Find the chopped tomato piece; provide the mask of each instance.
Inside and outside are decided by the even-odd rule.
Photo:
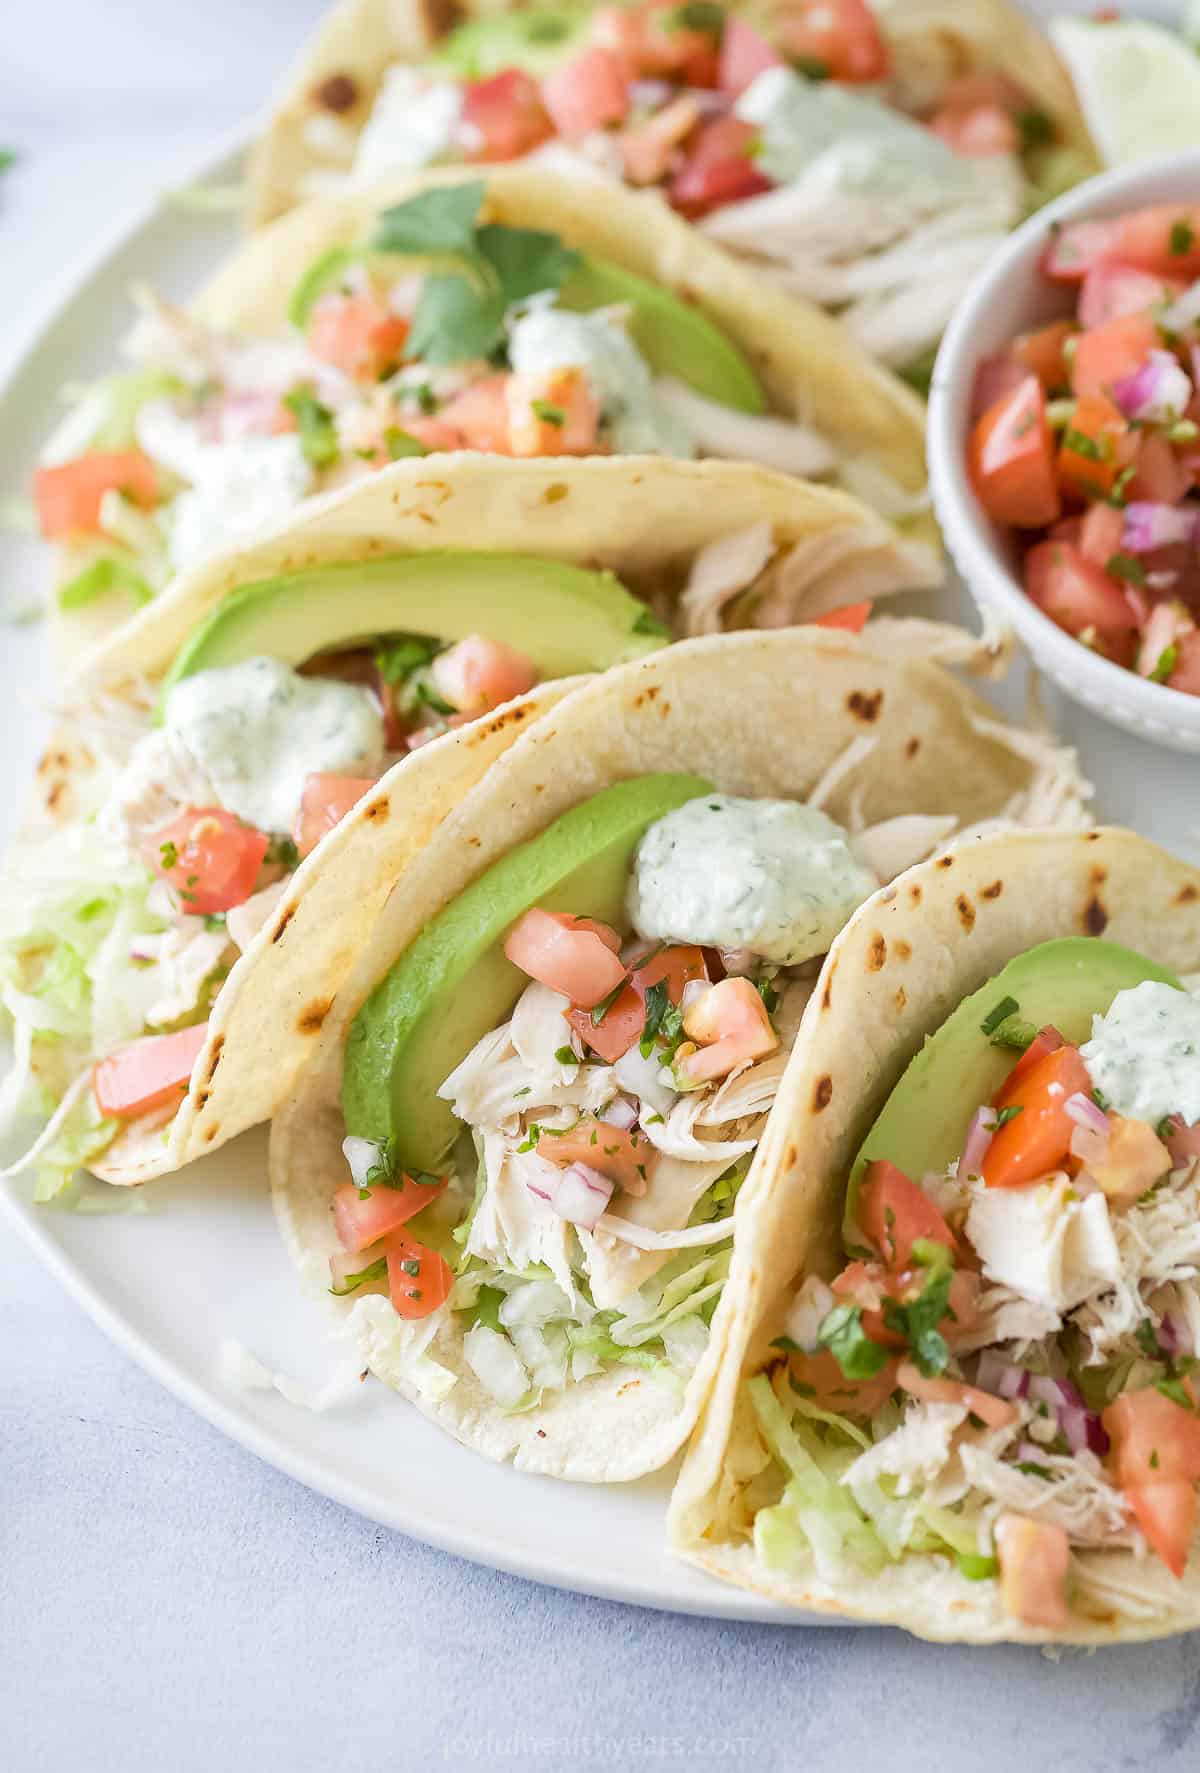
[[[972,424],[999,401],[1024,383],[1033,366],[1021,363],[1014,354],[1007,353],[981,360],[976,369],[972,392],[970,415]]]
[[[1089,500],[1107,498],[1124,468],[1131,463],[1135,441],[1131,434],[1128,420],[1117,406],[1102,392],[1078,396],[1070,425],[1062,434],[1056,465],[1059,480],[1066,492]]]
[[[589,1047],[608,1063],[615,1063],[643,1034],[646,1018],[646,1000],[652,986],[666,982],[668,1002],[676,1007],[680,1004],[685,986],[692,981],[707,981],[703,950],[693,946],[677,946],[661,949],[630,969],[629,982],[617,996],[598,1024],[593,1024],[590,1014],[582,1011],[570,1011],[567,1019]]]
[[[1078,541],[1079,550],[1086,559],[1104,568],[1110,559],[1122,549],[1124,526],[1124,514],[1119,508],[1103,503],[1097,503],[1089,506],[1083,518]]]
[[[1007,1426],[1018,1419],[1019,1411],[1017,1405],[953,1378],[923,1376],[912,1362],[901,1362],[897,1372],[897,1385],[922,1402],[962,1404],[989,1427],[997,1428]]]
[[[939,109],[930,120],[928,127],[956,153],[970,157],[1016,153],[1020,145],[1019,131],[1011,115],[997,104],[987,103],[968,111]]]
[[[530,152],[553,135],[554,126],[544,104],[537,82],[523,70],[514,67],[504,69],[489,78],[466,82],[463,91],[462,121],[468,136],[467,159],[480,162],[496,162],[512,160]]]
[[[453,1282],[453,1273],[442,1256],[399,1230],[390,1234],[385,1241],[390,1301],[398,1315],[407,1319],[417,1319],[429,1316],[445,1302]]]
[[[645,1191],[656,1149],[638,1127],[624,1129],[610,1125],[594,1116],[585,1116],[565,1133],[543,1132],[535,1149],[539,1156],[560,1167],[581,1163],[607,1177],[631,1194],[640,1195]]]
[[[812,624],[859,634],[868,621],[873,605],[872,600],[866,600],[833,610],[812,619]]]
[[[675,77],[681,85],[699,88],[716,86],[719,66],[718,53],[719,24],[693,26],[680,16],[681,9],[676,0],[648,0],[647,4],[630,8],[604,7],[596,15],[592,29],[592,41],[616,53],[630,73]]]
[[[439,435],[454,434],[456,441],[449,444],[436,444],[428,441],[429,432],[422,429],[422,421],[407,423],[405,428],[429,448],[447,447],[472,449],[487,453],[511,454],[509,410],[507,395],[508,376],[500,372],[472,383],[451,399],[437,416],[423,422],[425,426],[437,426]]]
[[[1107,394],[1115,383],[1141,368],[1149,352],[1162,344],[1152,318],[1146,312],[1123,315],[1079,336],[1072,356],[1071,369],[1073,390],[1078,396]]]
[[[1007,1511],[998,1518],[995,1528],[995,1541],[1000,1567],[1001,1599],[1006,1612],[1029,1627],[1060,1630],[1067,1622],[1066,1582],[1070,1556],[1069,1538],[1061,1526]]]
[[[1088,1174],[1115,1207],[1130,1206],[1166,1176],[1171,1167],[1171,1154],[1148,1123],[1112,1113],[1108,1133],[1096,1139],[1096,1149],[1083,1153]]]
[[[1182,1578],[1186,1570],[1194,1535],[1197,1511],[1196,1487],[1189,1481],[1177,1480],[1127,1488],[1124,1495],[1137,1523],[1150,1546],[1176,1578]]]
[[[308,344],[313,353],[353,380],[376,381],[400,360],[409,331],[409,321],[391,311],[380,301],[367,294],[325,296],[315,305],[308,329]]]
[[[749,979],[732,975],[711,986],[684,1013],[684,1032],[699,1048],[677,1061],[678,1073],[692,1082],[706,1082],[725,1076],[739,1066],[766,1056],[779,1046],[779,1036],[773,1028],[762,996]]]
[[[1061,511],[1060,498],[1055,477],[1053,439],[1047,417],[1044,392],[1036,376],[1027,375],[1018,386],[988,409],[975,425],[970,438],[969,467],[972,484],[988,515],[998,522],[1033,528],[1056,521]]]
[[[509,419],[509,452],[515,456],[584,455],[596,452],[601,404],[584,369],[569,367],[545,373],[509,375],[506,394]]]
[[[719,88],[733,97],[740,96],[759,74],[770,68],[786,65],[780,55],[752,24],[734,14],[727,18],[721,40],[718,77]]]
[[[1200,695],[1200,629],[1195,629],[1176,640],[1177,655],[1175,665],[1167,681],[1170,688],[1194,695]]]
[[[1135,614],[1118,585],[1099,566],[1085,558],[1078,548],[1062,541],[1048,540],[1031,549],[1025,560],[1025,585],[1030,597],[1056,625],[1078,638],[1087,638],[1089,643],[1117,662],[1128,663],[1134,654],[1137,626]]]
[[[105,493],[117,490],[142,509],[151,509],[158,497],[158,477],[154,463],[139,449],[116,452],[92,452],[56,466],[38,469],[34,477],[34,495],[41,533],[46,539],[57,539],[77,533],[101,534],[100,507]]]
[[[581,138],[594,130],[623,122],[628,113],[630,103],[627,72],[619,56],[604,47],[593,47],[547,76],[542,83],[542,100],[558,132],[568,140]]]
[[[890,1360],[877,1374],[866,1380],[849,1379],[843,1374],[835,1356],[829,1350],[823,1349],[813,1354],[791,1353],[790,1372],[793,1383],[818,1407],[839,1413],[865,1417],[875,1414],[889,1398],[896,1387],[896,1363]]]
[[[865,1334],[882,1346],[900,1349],[907,1345],[903,1334],[886,1326],[887,1303],[910,1304],[920,1297],[928,1282],[929,1270],[917,1267],[894,1271],[879,1263],[856,1262],[849,1265],[830,1285],[836,1297],[852,1299],[863,1311],[862,1323]],[[951,1278],[947,1308],[938,1325],[952,1345],[955,1337],[969,1332],[978,1316],[979,1275],[965,1269],[956,1269]]]
[[[981,1164],[983,1179],[989,1187],[1014,1187],[1031,1183],[1062,1167],[1068,1157],[1071,1137],[1076,1124],[1065,1111],[1065,1102],[1075,1093],[1091,1094],[1091,1082],[1078,1048],[1064,1044],[1027,1069],[1014,1086],[1011,1082],[1003,1089],[1003,1112],[1011,1115],[996,1131]]]
[[[207,1022],[169,1034],[142,1038],[100,1061],[93,1070],[93,1093],[102,1114],[119,1118],[136,1117],[174,1101],[183,1101],[194,1064],[207,1038]]]
[[[627,971],[608,941],[601,937],[589,921],[533,907],[509,931],[504,944],[506,957],[526,974],[565,996],[578,1008],[591,1009],[623,983]]]
[[[1079,298],[1078,318],[1081,328],[1092,329],[1124,316],[1144,312],[1161,300],[1179,294],[1185,286],[1179,280],[1157,277],[1130,266],[1109,261],[1101,261],[1086,272]]]
[[[680,95],[639,125],[624,131],[618,139],[626,178],[635,185],[659,184],[678,158],[678,149],[699,123],[702,114],[695,98],[687,93]]]
[[[188,809],[168,825],[145,840],[143,853],[153,869],[176,891],[187,913],[210,916],[242,904],[252,893],[269,844],[268,835],[243,824],[232,814],[216,807]]]
[[[1200,1477],[1200,1417],[1194,1408],[1185,1408],[1153,1387],[1121,1395],[1102,1412],[1102,1424],[1111,1439],[1113,1466],[1122,1489],[1183,1479],[1192,1482]],[[1195,1382],[1184,1380],[1185,1391],[1194,1401],[1197,1396]]]
[[[437,657],[432,665],[432,677],[439,692],[459,713],[475,716],[527,692],[538,680],[537,667],[523,655],[504,644],[481,635],[469,635]]]
[[[684,165],[671,181],[667,192],[671,205],[690,218],[697,218],[726,203],[761,194],[771,189],[771,181],[760,172],[751,155],[761,137],[756,127],[734,116],[715,118],[702,128]]]
[[[1200,206],[1183,204],[1159,204],[1128,212],[1115,222],[1113,256],[1125,263],[1146,271],[1190,280],[1200,275]]]
[[[907,1269],[911,1262],[914,1243],[923,1240],[941,1244],[953,1252],[957,1249],[957,1241],[935,1203],[899,1168],[886,1160],[875,1160],[869,1164],[859,1190],[857,1208],[858,1222],[864,1234],[891,1269]]]
[[[1059,226],[1051,232],[1046,250],[1041,259],[1041,268],[1045,275],[1057,281],[1070,283],[1081,282],[1093,265],[1113,255],[1117,223],[1104,221],[1082,221]]]
[[[998,1110],[1003,1108],[1010,1099],[1009,1093],[1021,1078],[1026,1076],[1046,1055],[1064,1046],[1063,1036],[1052,1025],[1046,1025],[1017,1060],[1000,1091],[994,1099],[994,1105]]]
[[[343,1248],[352,1252],[362,1251],[389,1234],[436,1200],[448,1185],[448,1177],[434,1182],[419,1182],[405,1173],[393,1184],[372,1183],[365,1200],[354,1182],[340,1184],[333,1196],[334,1225]]]
[[[890,69],[889,51],[867,0],[791,0],[776,22],[776,37],[789,58],[813,65],[813,70],[838,81],[867,84],[885,79]]]
[[[1026,370],[1036,374],[1047,394],[1066,389],[1071,381],[1064,347],[1077,330],[1071,320],[1061,320],[1019,335],[1012,346],[1012,358]]]
[[[1167,504],[1177,504],[1189,489],[1192,478],[1186,463],[1177,456],[1168,440],[1160,431],[1144,430],[1134,433],[1136,444],[1133,476],[1124,489],[1125,500],[1143,500]]]
[[[406,416],[402,428],[420,443],[428,454],[461,450],[468,447],[467,438],[460,428],[439,416]]]
[[[307,777],[293,827],[292,835],[300,857],[306,857],[376,783],[376,777],[363,778],[327,773],[314,773]]]

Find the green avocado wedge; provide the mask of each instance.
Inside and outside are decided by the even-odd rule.
[[[978,1107],[992,1099],[1020,1055],[1013,1047],[993,1043],[992,1036],[1002,1021],[1012,1016],[1039,1029],[1050,1024],[1071,1044],[1090,1039],[1094,1016],[1106,1013],[1118,993],[1148,980],[1181,988],[1175,975],[1136,952],[1096,938],[1073,937],[1048,941],[1015,957],[998,974],[960,1004],[911,1061],[861,1147],[851,1171],[843,1227],[846,1244],[861,1243],[856,1224],[856,1195],[864,1170],[872,1160],[888,1159],[917,1182],[928,1171],[940,1172],[962,1152],[971,1118]]]
[[[326,649],[348,646],[387,633],[423,634],[449,642],[479,633],[510,645],[533,661],[545,679],[608,668],[661,648],[669,637],[648,610],[612,575],[534,556],[445,551],[387,557],[360,563],[337,563],[242,586],[217,604],[179,651],[165,679],[159,701],[160,711],[172,687],[194,673],[266,654],[294,667]]]
[[[389,1143],[396,1169],[437,1171],[461,1129],[450,1108],[436,1093],[480,1038],[503,1023],[528,980],[504,955],[503,942],[511,926],[533,906],[598,918],[624,929],[626,888],[634,850],[647,826],[686,802],[712,790],[708,782],[688,775],[656,774],[620,782],[583,801],[494,864],[428,922],[363,1005],[353,1024],[346,1053],[342,1095],[347,1133]]]
[[[523,10],[479,19],[458,28],[443,39],[429,58],[432,64],[452,69],[459,76],[476,81],[515,67],[537,77],[552,71],[579,48],[584,47],[593,9],[582,7],[533,6]]]

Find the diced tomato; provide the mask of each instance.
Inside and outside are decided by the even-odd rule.
[[[734,14],[727,18],[721,40],[718,79],[719,88],[733,97],[740,96],[759,74],[770,68],[786,65],[780,55],[752,24]]]
[[[352,379],[374,381],[400,361],[409,330],[409,322],[369,294],[345,295],[324,296],[314,307],[308,330],[308,344],[313,353]]]
[[[692,1082],[708,1082],[727,1075],[737,1067],[772,1053],[779,1046],[779,1037],[772,1026],[762,996],[749,979],[732,975],[713,985],[689,1007],[684,1016],[684,1033],[698,1044],[698,1050],[678,1061],[679,1074]]]
[[[104,1115],[120,1118],[136,1117],[176,1100],[182,1102],[196,1060],[207,1038],[207,1022],[169,1034],[142,1038],[100,1061],[93,1070],[93,1090],[98,1107]]]
[[[1018,1058],[1001,1089],[994,1099],[994,1105],[999,1111],[1010,1101],[1009,1091],[1024,1077],[1048,1054],[1064,1046],[1063,1036],[1051,1025],[1047,1025],[1036,1036],[1029,1046]]]
[[[1160,204],[1125,213],[1115,223],[1113,256],[1125,263],[1149,272],[1191,280],[1200,275],[1200,206],[1183,204]]]
[[[595,130],[623,122],[630,107],[628,71],[619,56],[604,47],[591,47],[565,65],[546,76],[542,83],[542,100],[557,131],[567,140],[580,138]]]
[[[1170,688],[1192,695],[1200,695],[1200,628],[1180,636],[1176,643],[1177,653],[1176,664],[1167,681]]]
[[[881,1346],[897,1349],[904,1349],[908,1345],[904,1335],[887,1327],[884,1315],[885,1302],[899,1297],[898,1278],[881,1264],[857,1261],[848,1265],[831,1283],[831,1290],[837,1299],[851,1301],[861,1309],[864,1334]]]
[[[154,463],[139,449],[114,452],[94,452],[53,467],[39,469],[34,476],[34,495],[41,533],[46,539],[58,539],[74,534],[101,534],[100,507],[105,493],[117,490],[142,509],[151,509],[158,497],[158,477]]]
[[[760,172],[750,154],[760,138],[758,128],[734,116],[713,119],[700,130],[689,156],[668,187],[668,198],[672,205],[687,217],[695,219],[724,204],[764,193],[772,188],[770,180]]]
[[[593,1024],[590,1015],[583,1011],[570,1011],[567,1019],[589,1047],[608,1063],[615,1063],[643,1034],[646,1016],[646,998],[652,986],[665,981],[669,1002],[676,1007],[680,1004],[685,986],[692,981],[706,981],[706,966],[702,949],[688,945],[662,949],[630,969],[630,981],[618,995],[599,1023]]]
[[[999,401],[1010,394],[1025,382],[1033,366],[1022,364],[1012,353],[982,359],[977,366],[972,391],[970,418],[973,423]]]
[[[269,844],[268,835],[241,823],[233,814],[214,808],[189,808],[168,825],[145,840],[142,851],[152,868],[176,891],[186,911],[196,915],[212,915],[242,904],[252,893]]]
[[[307,776],[293,827],[292,834],[300,857],[306,857],[376,783],[376,777],[363,778],[327,773],[314,773]]]
[[[1118,407],[1103,393],[1090,393],[1078,396],[1069,427],[1063,432],[1056,460],[1057,477],[1066,493],[1087,499],[1104,499],[1110,494],[1120,473],[1131,463],[1136,444],[1127,419]]]
[[[1141,368],[1149,352],[1161,344],[1154,322],[1146,312],[1123,315],[1080,335],[1077,340],[1071,363],[1072,387],[1077,396],[1107,394],[1116,382]]]
[[[1028,375],[1012,392],[995,403],[976,424],[970,438],[969,469],[974,488],[988,515],[998,522],[1024,527],[1036,527],[1056,521],[1062,509],[1055,475],[1053,438],[1047,418],[1044,392],[1036,376]]]
[[[446,1301],[453,1283],[453,1273],[442,1256],[410,1237],[401,1229],[390,1234],[385,1241],[390,1301],[398,1315],[408,1320],[428,1317]]]
[[[1020,145],[1019,131],[1011,115],[999,106],[990,103],[980,105],[969,111],[939,109],[929,121],[929,128],[957,154],[973,157],[1016,153]]]
[[[1144,430],[1134,433],[1136,452],[1133,460],[1134,474],[1123,490],[1126,501],[1139,500],[1176,505],[1191,486],[1191,475],[1185,462],[1178,457],[1165,436],[1159,431]]]
[[[459,713],[475,716],[527,692],[538,680],[538,669],[528,658],[502,643],[481,635],[469,635],[434,660],[431,673],[437,690]]]
[[[696,100],[690,93],[680,95],[640,124],[623,131],[619,140],[625,176],[632,184],[645,185],[660,183],[678,159],[678,149],[697,126],[702,114]]]
[[[1083,1060],[1076,1046],[1064,1045],[1041,1058],[1014,1083],[1010,1080],[1005,1086],[1003,1110],[1019,1110],[997,1128],[982,1162],[983,1181],[990,1187],[1014,1187],[1031,1183],[1062,1167],[1069,1154],[1070,1141],[1076,1124],[1065,1111],[1065,1103],[1075,1092],[1090,1096],[1091,1082]]]
[[[599,935],[589,921],[533,907],[509,931],[504,944],[506,957],[526,974],[567,997],[573,1005],[589,1011],[625,981],[626,969],[609,943]]]
[[[1070,382],[1070,374],[1064,349],[1068,339],[1074,336],[1076,329],[1071,320],[1061,320],[1019,335],[1012,346],[1012,356],[1016,363],[1036,375],[1048,394],[1066,389]]]
[[[1032,601],[1057,625],[1077,638],[1084,637],[1104,655],[1126,665],[1131,661],[1136,645],[1137,622],[1133,610],[1118,586],[1102,568],[1085,558],[1078,548],[1062,541],[1048,540],[1030,549],[1024,564],[1026,590]]]
[[[859,634],[868,621],[873,605],[872,600],[866,600],[830,611],[813,619],[812,624]]]
[[[448,1177],[435,1182],[417,1182],[404,1173],[397,1182],[389,1185],[373,1183],[364,1200],[354,1182],[346,1182],[335,1190],[333,1201],[334,1225],[343,1248],[352,1252],[362,1251],[391,1233],[437,1199],[447,1186]]]
[[[1055,281],[1070,283],[1081,282],[1093,265],[1113,255],[1117,223],[1104,221],[1081,221],[1060,226],[1052,231],[1040,263],[1042,272]]]
[[[499,372],[472,383],[451,399],[437,416],[425,423],[453,433],[458,441],[441,447],[463,447],[488,453],[510,454],[510,418],[507,394],[508,376]],[[432,449],[439,446],[427,443],[418,420],[406,424],[406,429]]]
[[[1143,313],[1161,300],[1179,294],[1185,286],[1181,281],[1154,276],[1130,266],[1111,261],[1101,261],[1089,269],[1084,279],[1078,303],[1078,322],[1083,329],[1092,329],[1129,314]]]
[[[1019,1411],[1016,1405],[958,1380],[944,1377],[925,1377],[912,1362],[901,1362],[897,1372],[897,1385],[922,1402],[963,1404],[989,1427],[997,1428],[1007,1426],[1018,1419]]]
[[[517,158],[530,152],[553,135],[554,125],[544,105],[538,84],[527,72],[515,67],[502,70],[489,78],[467,82],[463,89],[462,120],[468,139],[466,159],[479,162],[499,162]]]
[[[1188,1562],[1194,1535],[1197,1511],[1197,1497],[1194,1485],[1185,1479],[1172,1482],[1159,1482],[1124,1489],[1124,1495],[1137,1523],[1151,1548],[1176,1578],[1182,1578]]]
[[[1195,1409],[1185,1408],[1153,1387],[1123,1394],[1102,1412],[1102,1423],[1111,1440],[1114,1469],[1122,1489],[1183,1479],[1190,1483],[1200,1478],[1200,1418]],[[1187,1395],[1195,1399],[1198,1392],[1194,1381],[1184,1381]]]
[[[585,371],[577,366],[544,373],[510,375],[507,380],[507,403],[509,418],[509,452],[518,457],[591,454],[597,451],[601,403]]]
[[[461,450],[468,447],[468,441],[464,433],[457,425],[449,423],[441,416],[406,416],[402,428],[423,446],[427,453],[436,453]]]
[[[1006,1612],[1027,1626],[1058,1631],[1068,1622],[1066,1583],[1070,1557],[1069,1536],[1061,1526],[1006,1511],[995,1524],[995,1543],[1000,1566],[1001,1599]]]
[[[890,1269],[905,1269],[911,1264],[913,1244],[921,1240],[942,1244],[953,1252],[957,1249],[957,1241],[935,1203],[899,1168],[886,1160],[876,1160],[869,1164],[859,1190],[857,1206],[858,1222],[864,1235],[879,1252]]]
[[[566,1133],[542,1133],[536,1148],[539,1156],[560,1167],[581,1163],[607,1177],[632,1194],[644,1194],[656,1149],[638,1128],[623,1129],[608,1124],[593,1116],[584,1116]]]
[[[776,38],[789,57],[812,64],[834,80],[855,83],[870,83],[886,79],[890,64],[889,51],[867,0],[791,0],[776,21]]]
[[[1080,554],[1093,563],[1104,568],[1113,556],[1121,551],[1124,528],[1124,516],[1119,508],[1103,503],[1089,505],[1083,519],[1078,544]]]
[[[790,1372],[793,1383],[802,1389],[802,1394],[817,1406],[841,1414],[869,1417],[881,1408],[896,1388],[896,1361],[889,1361],[877,1374],[866,1380],[849,1379],[843,1374],[835,1356],[829,1350],[823,1349],[813,1354],[791,1353]]]
[[[694,27],[681,18],[677,0],[649,0],[638,7],[602,7],[594,17],[591,34],[592,41],[617,55],[630,75],[673,76],[682,86],[709,87],[717,85],[719,25]]]

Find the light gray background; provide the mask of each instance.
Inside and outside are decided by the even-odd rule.
[[[940,1650],[880,1632],[784,1630],[663,1616],[541,1589],[405,1541],[311,1494],[219,1436],[110,1347],[19,1246],[0,1245],[0,1766],[8,1773],[194,1773],[270,1773],[347,1764],[388,1773],[440,1763],[629,1769],[664,1760],[696,1767],[927,1770],[1042,1768],[1068,1773],[1144,1768],[1169,1773],[1200,1767],[1200,1638],[1053,1663],[1033,1652]],[[0,145],[20,148],[22,163],[0,186],[0,359],[44,309],[55,278],[144,193],[172,184],[199,152],[253,111],[321,7],[321,0],[31,0],[7,0],[0,71]],[[3,715],[5,768],[20,769],[37,737],[27,709],[7,708]],[[0,645],[36,663],[37,633],[2,628]]]

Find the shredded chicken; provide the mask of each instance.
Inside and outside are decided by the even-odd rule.
[[[837,466],[837,452],[827,439],[798,421],[740,412],[730,406],[707,399],[673,377],[656,379],[653,390],[660,405],[690,431],[701,455],[746,460],[780,472],[814,478],[830,473]]]

